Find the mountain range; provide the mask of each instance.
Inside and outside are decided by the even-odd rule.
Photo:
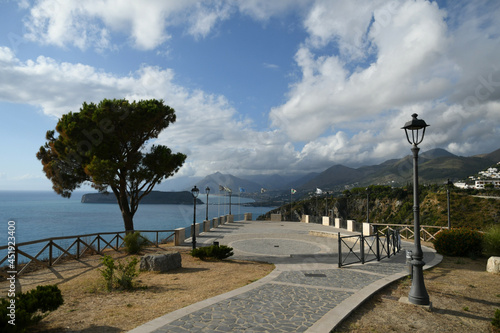
[[[412,182],[413,176],[413,158],[410,154],[400,159],[392,159],[376,165],[353,168],[342,165],[334,165],[320,173],[311,173],[304,175],[258,175],[237,177],[229,174],[223,174],[219,172],[209,175],[197,182],[196,186],[204,193],[207,186],[211,189],[212,193],[218,193],[220,184],[230,189],[234,192],[238,192],[242,188],[246,192],[260,192],[263,187],[269,191],[288,191],[292,188],[303,191],[313,190],[317,188],[324,190],[340,190],[348,186],[388,185],[399,186]],[[443,149],[439,148],[424,152],[419,155],[419,180],[421,184],[428,183],[443,183],[448,179],[455,181],[465,179],[499,162],[500,158],[500,149],[487,154],[464,157],[455,155]]]

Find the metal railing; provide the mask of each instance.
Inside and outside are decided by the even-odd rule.
[[[359,263],[363,264],[375,260],[379,261],[382,259],[387,258],[400,252],[401,248],[401,239],[399,230],[387,230],[385,234],[381,237],[378,232],[374,235],[370,236],[358,235],[342,236],[338,232],[338,267]]]
[[[0,268],[8,261],[8,271],[0,270],[0,276],[8,277],[13,273],[19,276],[27,271],[28,267],[35,263],[46,267],[50,267],[54,265],[64,258],[69,258],[78,259],[88,252],[96,253],[102,255],[104,250],[108,248],[119,252],[123,245],[126,232],[122,231],[119,232],[108,232],[71,236],[55,237],[3,246],[0,246],[0,250],[8,250],[7,255],[0,260]],[[175,230],[134,230],[140,233],[146,243],[158,247],[160,241],[159,237],[160,233],[170,233],[161,241],[167,241],[175,235]],[[33,245],[41,245],[42,248],[35,254],[30,254],[27,248],[29,247],[33,248]],[[155,237],[153,241],[143,236],[147,233],[154,233]],[[20,256],[30,259],[25,263],[20,261]],[[61,244],[68,240],[72,243],[68,246]]]

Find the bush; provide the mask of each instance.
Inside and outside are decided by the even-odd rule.
[[[116,281],[120,287],[120,288],[124,289],[129,290],[133,288],[133,279],[138,276],[138,271],[137,273],[136,267],[138,260],[136,257],[131,260],[127,260],[126,264],[119,262],[117,267],[120,272],[120,276],[116,278]]]
[[[140,252],[143,247],[147,245],[147,239],[140,235],[140,233],[136,231],[136,232],[131,233],[127,234],[124,238],[125,249],[128,254],[136,254]]]
[[[482,254],[482,244],[483,236],[479,231],[464,229],[452,229],[448,230],[444,230],[437,234],[433,243],[437,252],[443,255],[452,256],[468,256],[473,258]]]
[[[497,328],[500,329],[500,309],[496,309],[494,316],[494,317],[491,322],[492,325]]]
[[[500,225],[495,225],[497,226],[492,226],[484,235],[483,243],[484,253],[489,256],[499,256],[500,254]]]
[[[114,276],[114,272],[116,268],[114,263],[114,259],[110,256],[106,255],[105,256],[101,258],[101,261],[104,266],[104,268],[99,270],[106,283],[106,289],[107,291],[111,291],[113,287]]]
[[[191,251],[191,256],[199,258],[203,260],[207,258],[217,259],[220,260],[225,259],[235,254],[232,252],[233,248],[223,245],[217,246],[219,245],[212,245],[212,246],[196,248]]]
[[[39,322],[44,317],[44,313],[55,310],[64,302],[60,289],[55,285],[48,285],[46,286],[37,286],[37,288],[25,293],[18,294],[15,298],[15,326],[8,322],[13,319],[9,317],[10,311],[7,307],[11,304],[10,299],[0,299],[0,332],[25,332],[27,328]]]
[[[129,290],[133,288],[133,279],[138,276],[138,271],[137,273],[136,266],[139,260],[136,258],[128,259],[126,263],[120,262],[116,266],[114,260],[111,256],[105,255],[101,260],[105,268],[99,270],[105,281],[107,291],[111,291],[115,285],[116,286],[121,289]],[[118,274],[115,274],[115,271],[118,271]]]

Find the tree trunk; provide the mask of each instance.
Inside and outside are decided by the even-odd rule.
[[[133,220],[134,213],[131,212],[129,204],[127,195],[124,191],[120,191],[119,193],[118,191],[114,194],[118,194],[118,198],[120,208],[122,213],[122,217],[124,221],[125,232],[128,234],[133,232],[134,231]]]
[[[133,220],[133,216],[129,211],[127,212],[126,210],[122,210],[122,215],[124,222],[125,230],[126,234],[133,233],[134,231]]]

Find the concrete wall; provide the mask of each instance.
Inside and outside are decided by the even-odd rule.
[[[271,221],[275,222],[282,221],[282,217],[281,214],[271,214]]]
[[[323,216],[322,219],[322,225],[329,226],[330,224],[330,217],[326,216]]]
[[[184,228],[179,228],[175,229],[174,234],[174,245],[179,246],[184,245],[186,238],[190,238],[191,236],[190,232],[192,225],[188,227]],[[226,216],[217,217],[212,219],[213,223],[212,228],[216,228],[226,223],[230,223],[234,222],[234,215],[224,215]],[[195,232],[197,236],[202,232],[206,232],[210,231],[210,221],[203,221],[203,222],[195,224]],[[251,220],[253,214],[249,213],[245,213],[245,220]]]

